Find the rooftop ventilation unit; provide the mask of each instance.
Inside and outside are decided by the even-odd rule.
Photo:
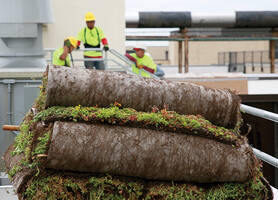
[[[42,42],[42,25],[46,23],[52,23],[53,19],[51,5],[50,0],[0,0],[1,5],[0,8],[0,68],[32,68],[41,67],[47,64],[44,59],[43,45]]]

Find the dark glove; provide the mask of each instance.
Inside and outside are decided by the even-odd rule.
[[[109,49],[109,47],[108,46],[104,46],[103,50],[104,48],[104,51],[108,51]]]
[[[76,50],[77,48],[77,50],[80,49],[80,46],[77,46]]]

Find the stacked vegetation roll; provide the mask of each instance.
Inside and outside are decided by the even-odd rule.
[[[151,112],[154,105],[160,110],[165,107],[180,114],[186,114],[201,115],[214,124],[230,128],[234,128],[239,121],[239,108],[240,100],[238,96],[228,90],[224,90],[214,89],[203,86],[197,85],[187,82],[175,82],[160,80],[145,78],[138,76],[122,73],[71,68],[51,67],[49,70],[48,79],[46,105],[47,107],[54,106],[78,106],[76,105],[107,107],[115,102],[119,102],[124,107],[129,108],[133,108],[139,111]]]
[[[154,106],[151,112],[138,111],[132,108],[126,108],[117,102],[103,108],[98,106],[88,107],[79,105],[75,106],[52,106],[45,109],[47,77],[45,74],[40,95],[21,125],[21,132],[17,137],[13,145],[9,147],[4,157],[8,173],[21,199],[272,199],[272,191],[260,172],[260,164],[247,143],[247,139],[239,134],[236,129],[229,129],[217,126],[208,121],[200,115],[182,115],[166,109],[159,110]]]

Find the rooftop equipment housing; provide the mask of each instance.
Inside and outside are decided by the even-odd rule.
[[[4,0],[0,0],[1,5],[0,8],[0,68],[27,68],[42,67],[46,65],[44,58],[43,46],[42,41],[42,27],[44,23],[53,23],[53,18],[50,0]]]

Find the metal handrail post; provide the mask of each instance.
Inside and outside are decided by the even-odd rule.
[[[106,70],[108,63],[107,65],[108,55],[107,51],[104,51],[104,65]]]

